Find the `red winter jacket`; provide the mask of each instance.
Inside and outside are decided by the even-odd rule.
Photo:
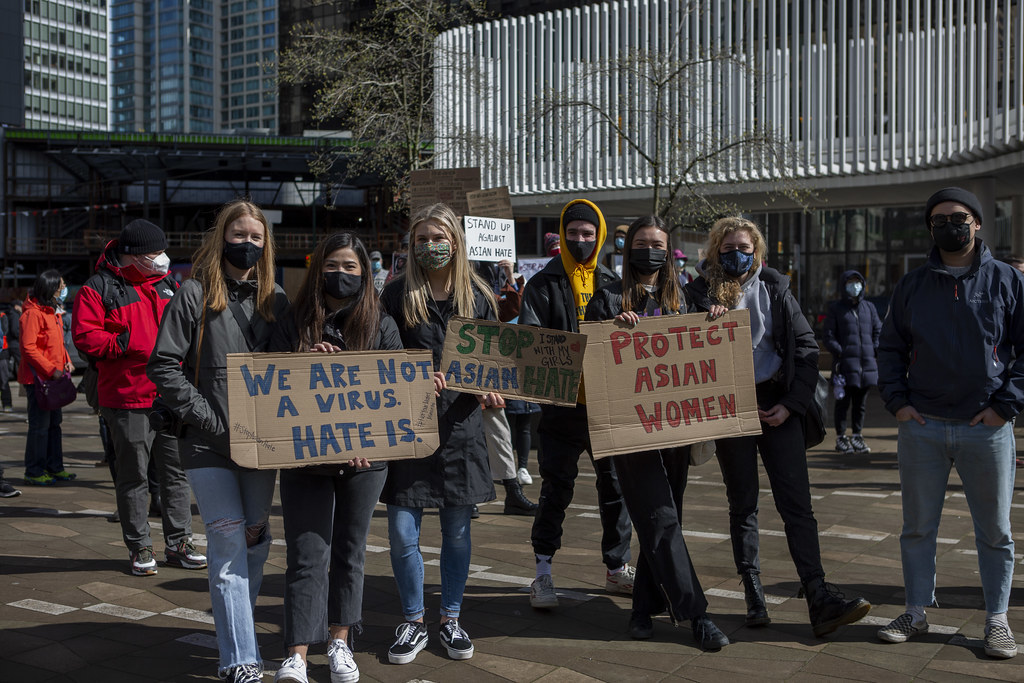
[[[70,359],[64,345],[64,330],[63,317],[51,306],[42,304],[30,296],[24,301],[20,324],[21,357],[18,375],[18,382],[25,385],[33,384],[35,377],[33,370],[42,379],[51,379],[55,369],[64,370]]]
[[[72,326],[72,339],[79,351],[95,362],[98,370],[98,397],[100,406],[118,409],[149,408],[157,394],[156,388],[146,375],[145,368],[155,343],[160,321],[165,307],[176,291],[177,285],[169,275],[154,274],[139,281],[137,269],[117,267],[115,258],[117,241],[112,240],[96,263],[96,273],[86,281],[76,296]]]

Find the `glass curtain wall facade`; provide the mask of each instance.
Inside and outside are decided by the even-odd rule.
[[[107,126],[107,0],[24,0],[24,123],[27,128],[45,129],[105,130]]]
[[[278,131],[278,93],[275,81],[278,43],[278,0],[230,0],[221,4],[220,33],[220,104],[219,111],[222,128],[266,129],[273,134]]]

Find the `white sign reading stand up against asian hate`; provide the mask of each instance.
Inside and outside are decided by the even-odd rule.
[[[465,216],[464,222],[468,259],[474,261],[496,262],[507,259],[514,262],[516,258],[514,221],[507,219]]]

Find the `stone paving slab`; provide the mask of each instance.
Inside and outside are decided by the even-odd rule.
[[[773,624],[756,630],[743,627],[743,591],[733,568],[724,487],[714,462],[692,469],[684,506],[686,539],[716,622],[734,642],[719,653],[703,653],[693,645],[689,625],[673,626],[666,617],[656,618],[653,639],[633,642],[625,633],[630,607],[629,597],[605,593],[593,470],[583,457],[575,499],[566,517],[564,546],[554,559],[555,584],[563,597],[560,609],[541,612],[528,607],[528,585],[534,573],[529,519],[504,516],[500,501],[481,506],[482,516],[473,526],[473,559],[462,619],[477,648],[473,659],[457,663],[446,658],[437,638],[440,537],[435,513],[424,515],[423,534],[430,643],[412,665],[387,664],[386,652],[400,617],[387,549],[386,515],[382,505],[375,513],[368,542],[363,634],[356,639],[356,659],[365,682],[488,681],[538,682],[658,681],[983,680],[1024,681],[1024,656],[1008,661],[989,660],[981,651],[984,616],[971,521],[954,471],[939,533],[938,600],[942,608],[928,611],[933,632],[900,646],[877,642],[874,631],[902,612],[903,593],[899,554],[901,505],[895,456],[895,426],[872,394],[865,433],[873,453],[842,457],[831,450],[831,437],[808,457],[825,570],[850,595],[864,595],[875,607],[867,618],[822,640],[813,637],[766,476],[761,471],[761,564]],[[114,509],[114,492],[96,434],[96,420],[81,400],[64,411],[65,466],[79,475],[76,481],[51,487],[28,487],[21,484],[25,413],[0,414],[0,463],[24,495],[0,502],[0,682],[216,681],[217,654],[205,574],[162,565],[154,577],[132,577],[118,526],[106,518]],[[276,536],[255,614],[269,682],[284,653],[282,635],[285,552],[279,500],[275,499],[271,529]],[[1024,633],[1022,575],[1014,579],[1009,619],[1015,632]],[[310,681],[329,681],[324,645],[312,647]],[[1024,491],[1018,485],[1012,510],[1015,529],[1024,526]],[[163,556],[159,519],[151,519],[157,558]],[[205,544],[201,520],[194,506],[196,539]],[[536,499],[540,478],[525,491]]]

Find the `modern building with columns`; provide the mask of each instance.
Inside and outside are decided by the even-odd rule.
[[[983,202],[985,215],[981,236],[999,257],[1024,250],[1024,0],[619,0],[454,28],[439,39],[436,75],[439,167],[482,166],[482,187],[509,186],[520,227],[520,251],[531,254],[566,200],[582,196],[597,201],[613,224],[650,212],[654,182],[649,165],[612,130],[635,113],[644,91],[625,83],[621,70],[595,68],[634,53],[663,54],[667,60],[707,61],[685,85],[666,95],[672,130],[656,130],[653,117],[645,134],[658,142],[682,135],[698,148],[709,139],[725,140],[760,126],[772,130],[787,147],[785,175],[811,194],[808,211],[776,193],[780,168],[764,159],[729,152],[712,164],[697,165],[687,179],[713,196],[726,197],[765,228],[770,246],[769,264],[793,275],[793,287],[811,318],[836,296],[839,274],[850,267],[866,274],[870,294],[884,302],[899,276],[922,263],[930,243],[921,212],[928,195],[953,183],[973,190]],[[601,114],[580,118],[536,115],[555,90],[597,104]],[[692,258],[701,238],[699,230],[683,229],[673,236]],[[469,137],[486,140],[487,145],[458,144]]]

